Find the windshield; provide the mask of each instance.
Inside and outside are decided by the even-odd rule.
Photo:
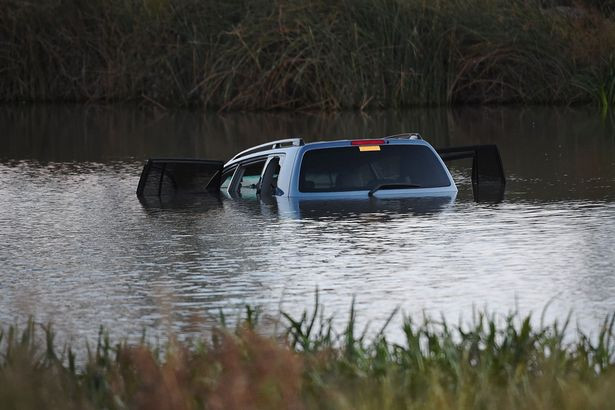
[[[381,145],[377,150],[362,150],[357,146],[310,150],[305,153],[301,164],[299,190],[303,192],[330,192],[341,191],[370,190],[376,187],[390,184],[390,189],[443,187],[450,186],[450,181],[444,168],[436,155],[428,147],[421,145]]]

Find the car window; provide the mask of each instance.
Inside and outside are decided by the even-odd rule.
[[[278,178],[281,167],[280,165],[281,157],[273,157],[268,163],[266,168],[262,175],[262,179],[260,187],[261,195],[269,195],[278,193],[277,184]]]
[[[221,177],[221,182],[220,189],[227,189],[229,186],[233,176],[235,169],[235,168],[232,169],[224,172]]]
[[[241,177],[237,186],[237,192],[243,197],[256,197],[256,195],[261,175],[265,163],[265,159],[261,161],[255,162],[240,167]]]
[[[444,168],[436,155],[428,147],[420,145],[381,145],[378,150],[360,150],[358,146],[316,149],[308,151],[304,154],[301,166],[299,188],[300,192],[329,192],[340,191],[369,190],[381,184],[406,184],[418,188],[426,188],[450,186],[450,181]]]

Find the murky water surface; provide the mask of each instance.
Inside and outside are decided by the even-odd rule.
[[[295,314],[311,307],[317,287],[326,311],[341,319],[346,318],[353,296],[362,322],[382,323],[397,306],[406,314],[441,313],[453,321],[470,317],[474,308],[506,313],[513,310],[541,312],[548,303],[547,318],[563,318],[571,311],[581,327],[593,329],[615,308],[615,136],[613,122],[587,110],[534,108],[430,110],[361,114],[318,115],[165,113],[127,107],[2,107],[0,117],[0,323],[20,321],[32,313],[40,321],[52,319],[58,329],[71,338],[93,338],[102,324],[115,336],[139,335],[144,327],[151,335],[171,330],[183,337],[198,331],[221,310],[231,314],[245,304],[254,304],[274,314],[280,307]],[[467,168],[462,165],[452,168],[461,190],[455,202],[391,201],[287,207],[255,201],[206,198],[188,204],[156,203],[143,207],[134,194],[143,160],[149,156],[182,156],[224,159],[244,148],[272,139],[300,135],[310,140],[383,136],[403,131],[419,131],[435,146],[494,143],[500,147],[508,180],[504,200],[498,203],[474,203]]]

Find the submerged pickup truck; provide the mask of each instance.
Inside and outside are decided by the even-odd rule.
[[[300,137],[274,141],[253,147],[238,153],[226,162],[196,159],[179,159],[167,158],[149,159],[144,166],[137,190],[138,197],[219,193],[232,198],[285,197],[303,200],[315,199],[319,200],[340,199],[455,196],[457,192],[457,187],[445,163],[456,159],[472,158],[472,182],[476,194],[479,184],[491,184],[504,188],[505,178],[499,153],[496,145],[480,145],[435,149],[417,133],[410,133],[390,136],[380,139],[356,139],[306,143]]]

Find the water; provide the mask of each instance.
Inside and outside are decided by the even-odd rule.
[[[259,305],[265,311],[276,315],[280,307],[294,314],[312,306],[316,288],[326,311],[343,322],[355,297],[361,323],[377,328],[397,306],[408,315],[441,314],[453,321],[470,318],[474,309],[486,308],[494,312],[535,312],[537,319],[547,304],[546,320],[563,319],[572,310],[576,324],[594,330],[607,314],[615,313],[615,135],[614,124],[585,109],[528,108],[437,110],[328,115],[168,113],[130,107],[66,107],[0,107],[0,292],[0,323],[13,323],[33,315],[40,321],[52,320],[63,335],[78,340],[95,338],[100,324],[108,328],[114,337],[139,336],[144,328],[151,336],[172,332],[184,338],[210,326],[221,310],[232,316],[245,304]],[[186,204],[169,202],[141,205],[134,194],[143,161],[147,156],[182,156],[224,159],[244,148],[272,139],[301,135],[308,140],[381,136],[406,131],[419,131],[435,146],[498,143],[508,179],[504,200],[498,203],[474,203],[465,165],[452,168],[461,190],[455,202],[405,201],[366,202],[359,205],[331,204],[324,206],[281,207],[270,203],[209,198]]]

